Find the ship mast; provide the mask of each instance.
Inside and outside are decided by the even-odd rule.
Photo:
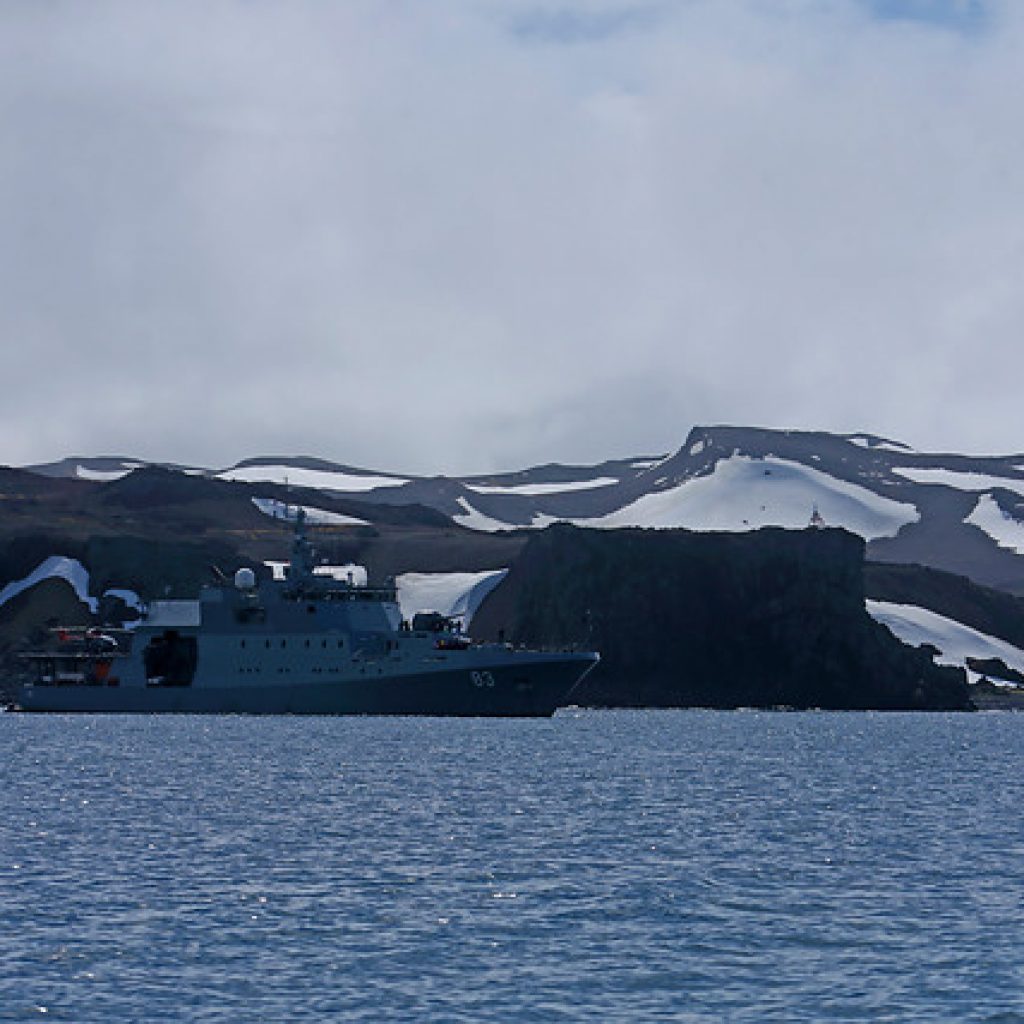
[[[314,560],[314,554],[313,547],[306,535],[306,516],[305,509],[299,506],[296,511],[294,534],[291,552],[291,558],[287,573],[288,582],[295,586],[300,587],[311,582],[313,578]]]

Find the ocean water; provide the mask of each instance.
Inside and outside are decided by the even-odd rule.
[[[775,714],[691,712],[562,712],[551,721],[47,716],[0,715],[0,1021],[384,1021],[1024,1021],[1024,715]]]

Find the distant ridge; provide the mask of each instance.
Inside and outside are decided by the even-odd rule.
[[[981,584],[1024,595],[1024,455],[984,456],[920,452],[899,441],[864,431],[845,434],[718,425],[693,427],[680,447],[668,454],[609,460],[589,466],[549,463],[508,473],[464,476],[418,476],[358,467],[311,456],[252,456],[224,469],[164,463],[166,469],[245,485],[255,497],[285,484],[368,506],[420,505],[467,529],[488,532],[542,527],[559,520],[600,528],[631,526],[743,532],[765,526],[806,527],[816,509],[825,525],[845,528],[867,540],[869,560],[919,564],[962,574]],[[32,474],[111,483],[147,463],[129,456],[75,457],[24,468]]]

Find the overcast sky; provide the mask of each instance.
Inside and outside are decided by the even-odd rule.
[[[1024,451],[1024,5],[1017,0],[564,0],[389,0],[118,3],[0,0],[0,462],[19,464],[75,454],[120,454],[220,466],[252,454],[309,454],[390,471],[467,473],[671,450],[697,422],[878,432],[926,448],[995,452]]]

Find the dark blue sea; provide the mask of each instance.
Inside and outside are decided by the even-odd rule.
[[[551,721],[47,716],[0,715],[0,1020],[96,1022],[567,1021],[1024,1021],[1024,714],[955,715],[683,712],[562,712]]]

